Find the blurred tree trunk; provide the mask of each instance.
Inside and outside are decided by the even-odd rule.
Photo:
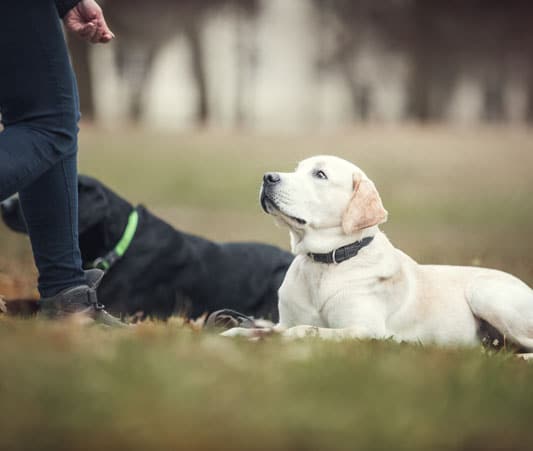
[[[526,117],[527,121],[533,124],[533,70],[530,74],[529,79],[527,97],[527,106]]]
[[[371,96],[372,90],[369,85],[358,81],[354,70],[344,61],[342,65],[342,73],[351,95],[351,100],[353,115],[355,119],[366,123],[370,118],[371,102]]]
[[[143,109],[144,94],[149,76],[160,46],[150,42],[136,43],[132,43],[124,40],[116,44],[115,61],[120,77],[124,79],[130,90],[130,94],[127,100],[127,119],[135,123],[139,123],[142,119]]]
[[[91,121],[95,119],[95,108],[93,90],[93,82],[90,64],[90,51],[89,44],[82,40],[74,37],[67,40],[71,56],[72,62],[76,75],[78,86],[80,101],[80,110],[83,118]]]
[[[258,64],[257,27],[257,18],[261,9],[260,0],[232,0],[228,3],[232,5],[235,17],[235,40],[236,66],[234,108],[234,119],[236,127],[241,127],[246,126],[249,119],[250,111],[250,107],[255,75]]]
[[[241,127],[245,124],[247,117],[244,104],[245,102],[246,69],[248,61],[247,53],[244,12],[239,10],[236,13],[235,25],[236,43],[235,49],[236,53],[236,61],[235,100],[235,123],[237,127]]]
[[[354,21],[355,30],[351,30],[351,27],[344,27],[339,32],[337,36],[337,48],[330,63],[338,67],[339,72],[349,91],[354,119],[365,122],[369,120],[371,107],[371,89],[369,85],[361,80],[358,64],[358,60],[360,56],[360,44],[363,34],[360,30],[362,24]]]
[[[533,34],[531,31],[531,17],[533,17],[533,3],[528,1],[526,9],[518,16],[521,18],[523,37],[519,42],[520,49],[523,51],[522,55],[523,61],[525,61],[528,80],[527,93],[527,104],[526,119],[533,124],[533,59],[531,55],[531,49],[533,49]]]
[[[150,46],[146,51],[142,60],[138,62],[138,66],[136,69],[137,73],[131,84],[132,89],[128,113],[129,119],[136,123],[141,123],[143,111],[144,94],[149,76],[155,60],[158,50],[156,47]]]
[[[412,7],[412,19],[413,23],[409,48],[411,61],[410,76],[408,90],[408,102],[407,113],[408,117],[424,122],[431,118],[430,107],[431,85],[431,59],[432,52],[439,51],[433,47],[430,37],[432,34],[431,26],[432,8],[431,2],[424,0],[415,0]]]
[[[490,122],[495,122],[504,121],[506,117],[505,95],[504,92],[506,84],[506,68],[508,66],[505,55],[509,47],[509,42],[503,38],[509,38],[504,35],[500,39],[496,39],[491,48],[490,62],[489,66],[482,75],[483,97],[484,102],[483,107],[483,119]],[[499,24],[500,20],[495,23]]]
[[[503,81],[497,81],[491,80],[484,84],[484,90],[483,94],[484,98],[484,105],[483,118],[488,121],[493,122],[505,120],[505,111],[503,87]]]
[[[206,69],[205,64],[202,29],[202,22],[189,23],[185,28],[185,36],[188,42],[191,60],[191,67],[197,93],[196,122],[198,126],[206,126],[210,117],[210,112],[208,98],[208,90]]]

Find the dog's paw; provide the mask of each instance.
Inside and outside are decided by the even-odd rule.
[[[320,335],[320,331],[318,327],[305,325],[298,326],[292,327],[283,332],[283,338],[290,340],[311,337],[317,337]]]
[[[517,354],[517,357],[522,359],[525,360],[532,360],[533,362],[533,353],[520,353],[522,354]]]

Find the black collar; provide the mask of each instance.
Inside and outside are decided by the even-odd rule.
[[[336,249],[331,252],[322,254],[310,253],[307,255],[310,257],[316,262],[328,264],[338,264],[356,256],[360,250],[368,245],[373,241],[374,237],[366,237],[361,240],[345,246]]]

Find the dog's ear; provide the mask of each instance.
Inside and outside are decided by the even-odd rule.
[[[366,177],[354,176],[354,190],[350,201],[342,219],[342,226],[344,233],[351,234],[363,229],[386,222],[388,214],[383,205],[378,192],[373,182]]]
[[[27,227],[18,196],[12,196],[12,197],[0,203],[0,209],[2,218],[5,224],[12,230],[19,233],[28,234]]]
[[[109,205],[109,200],[106,191],[101,183],[95,179],[87,176],[79,175],[78,180],[79,212],[79,231],[80,235],[91,227],[102,221],[108,213]]]

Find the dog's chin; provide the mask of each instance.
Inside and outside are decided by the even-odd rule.
[[[263,209],[266,213],[271,215],[275,217],[276,221],[282,225],[286,225],[290,228],[302,229],[307,223],[304,219],[294,216],[290,215],[285,212],[271,199],[263,193],[261,196],[261,205]]]

